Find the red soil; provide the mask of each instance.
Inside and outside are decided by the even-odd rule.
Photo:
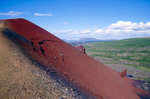
[[[10,19],[8,20],[4,20],[5,22],[5,28],[7,28],[15,32],[25,38],[25,39],[31,43],[29,43],[19,40],[18,41],[25,50],[27,52],[28,52],[31,57],[42,64],[46,67],[50,69],[53,68],[59,73],[66,79],[77,86],[82,89],[86,92],[91,94],[95,96],[99,99],[104,99],[102,98],[109,99],[139,99],[139,92],[137,96],[137,94],[135,90],[137,88],[133,88],[129,82],[125,79],[126,77],[122,78],[118,73],[110,68],[81,52],[75,48],[61,40],[47,31],[32,23],[26,20],[22,19]],[[54,67],[49,67],[51,66],[48,64],[50,64]]]

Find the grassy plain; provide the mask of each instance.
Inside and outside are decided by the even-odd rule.
[[[86,47],[86,51],[91,57],[96,58],[98,58],[111,60],[106,62],[110,62],[105,64],[122,64],[135,67],[139,69],[141,69],[145,71],[150,72],[150,38],[133,38],[131,39],[120,40],[114,41],[102,42],[92,43],[84,45],[85,49]]]

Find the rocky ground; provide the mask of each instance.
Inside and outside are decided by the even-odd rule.
[[[118,72],[120,72],[126,69],[127,69],[127,73],[129,76],[133,76],[129,78],[134,79],[138,81],[139,82],[139,86],[138,84],[137,87],[145,90],[150,91],[150,72],[147,72],[143,70],[136,68],[132,66],[124,65],[126,64],[121,64],[119,61],[114,63],[115,64],[111,64],[114,62],[108,59],[104,58],[97,57],[99,58],[96,58],[96,59],[104,64],[109,67],[117,71]]]
[[[0,99],[8,99],[6,98],[15,99],[62,99],[77,99],[90,98],[90,96],[78,90],[77,89],[77,88],[71,85],[66,81],[62,79],[54,72],[48,70],[40,65],[34,61],[24,53],[24,51],[17,46],[2,35],[0,33]]]
[[[111,68],[117,71],[118,72],[120,72],[124,70],[125,69],[127,69],[128,74],[132,75],[134,78],[140,79],[145,78],[150,79],[150,72],[147,72],[143,70],[133,67],[134,66],[125,65],[123,61],[122,64],[120,61],[116,61],[116,62],[109,60],[111,59],[102,58],[98,57],[100,58],[95,58],[105,64]]]

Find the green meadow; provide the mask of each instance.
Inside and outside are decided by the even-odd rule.
[[[128,39],[113,41],[104,42],[90,43],[83,46],[86,48],[86,52],[89,53],[87,54],[94,58],[98,58],[110,60],[112,61],[109,61],[109,64],[113,64],[117,63],[126,65],[130,66],[134,66],[135,68],[142,69],[142,70],[150,72],[150,38],[131,38],[133,39]]]

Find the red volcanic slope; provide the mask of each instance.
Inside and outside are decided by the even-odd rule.
[[[145,91],[138,89],[137,89],[131,85],[131,81],[127,79],[129,78],[124,77],[120,77],[120,75],[115,71],[101,63],[88,56],[70,45],[66,43],[50,33],[36,25],[24,19],[10,19],[6,20],[1,20],[0,22],[4,24],[4,28],[3,33],[8,37],[12,39],[14,39],[20,44],[31,57],[42,64],[46,67],[50,69],[54,69],[59,73],[66,79],[80,88],[86,92],[91,94],[95,96],[99,99],[137,99],[141,98],[137,95],[144,95],[148,97],[149,93]]]

